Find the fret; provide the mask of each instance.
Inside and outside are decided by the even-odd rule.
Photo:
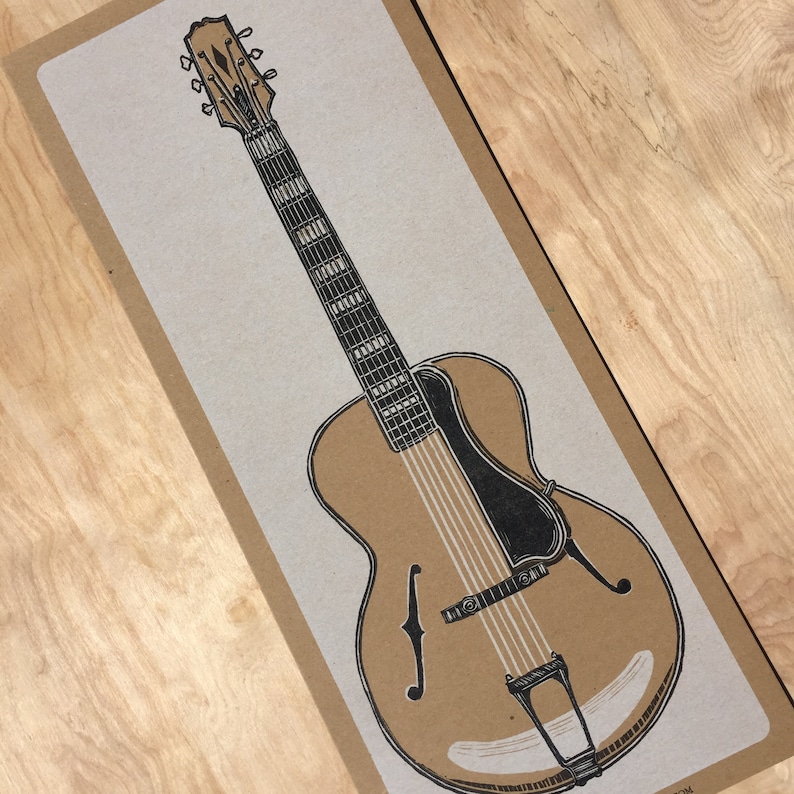
[[[387,393],[379,396],[375,394],[374,389],[370,389],[369,392],[372,399],[372,403],[380,410],[384,410],[392,407],[414,394],[416,390],[414,382],[406,382],[406,384]]]
[[[319,289],[331,288],[338,283],[347,283],[355,280],[351,271],[344,257],[340,256],[334,256],[326,261],[322,261],[312,266],[309,272],[312,279]]]
[[[261,129],[251,133],[249,137],[249,147],[252,151],[254,155],[254,161],[258,164],[264,162],[267,158],[285,150],[286,144],[284,140],[277,137],[271,131]]]
[[[313,264],[323,262],[335,258],[344,254],[341,244],[334,234],[329,234],[315,241],[309,243],[302,247],[298,251],[307,267],[311,268]]]
[[[421,392],[417,391],[413,391],[408,395],[397,401],[389,405],[376,406],[375,411],[387,422],[393,422],[409,420],[414,422],[421,421],[423,417],[423,402]]]
[[[324,262],[315,268],[315,272],[320,280],[326,281],[337,276],[342,273],[346,273],[348,266],[343,257],[336,256],[326,262]]]
[[[381,415],[385,417],[392,416],[398,413],[407,411],[408,409],[419,405],[419,399],[418,395],[414,394],[398,403],[378,409]]]
[[[311,263],[309,273],[317,289],[324,301],[332,301],[355,288],[366,291],[355,270],[350,263],[341,256],[332,254],[328,258]],[[328,254],[320,249],[319,253]],[[319,269],[325,266],[324,271]],[[332,264],[328,268],[328,263]]]
[[[415,412],[411,417],[398,416],[381,418],[380,420],[382,424],[395,438],[395,440],[415,442],[429,435],[435,428],[432,419],[426,419]]]
[[[365,391],[369,394],[368,384],[376,385],[382,381],[387,380],[394,377],[400,370],[399,362],[395,361],[375,361],[372,357],[366,358],[358,359],[352,363],[357,375],[365,387]]]
[[[383,423],[389,430],[403,432],[409,432],[414,431],[421,426],[424,419],[421,409],[421,400],[416,394],[411,401],[406,400],[404,404],[380,411],[376,409],[375,413]]]
[[[292,230],[296,229],[302,225],[315,221],[320,221],[328,228],[330,224],[321,206],[314,195],[310,193],[285,204],[277,209],[280,215],[285,221],[288,228]]]
[[[381,423],[395,448],[399,451],[405,450],[433,433],[437,428],[432,418],[417,418],[416,421],[407,422],[403,419],[382,419]]]
[[[296,175],[285,179],[271,187],[270,192],[275,198],[277,204],[282,205],[301,199],[308,193],[310,189],[305,179],[301,175]]]
[[[360,368],[356,368],[360,380],[364,389],[368,395],[372,395],[372,389],[378,386],[384,381],[400,375],[407,378],[407,371],[403,372],[399,366],[396,370],[392,367],[393,371],[388,373],[375,371],[371,372],[360,371]],[[411,379],[411,388],[415,389],[416,387]],[[374,398],[370,401],[374,402]]]
[[[417,405],[419,402],[416,392],[412,390],[413,384],[409,387],[405,387],[393,393],[379,399],[373,399],[372,403],[378,412],[384,417],[392,415],[412,405]]]
[[[357,290],[364,296],[366,301],[371,303],[371,299],[368,294],[363,284],[355,276],[355,272],[346,270],[337,275],[321,280],[319,276],[314,281],[316,290],[325,304],[330,304],[335,302],[350,293]],[[311,270],[310,275],[315,274]]]
[[[327,224],[322,218],[317,218],[306,222],[296,228],[289,230],[303,247],[308,245],[328,235],[329,231]]]
[[[371,298],[367,302],[358,307],[343,314],[335,315],[332,319],[338,333],[348,335],[352,344],[356,344],[359,338],[355,334],[363,329],[367,334],[376,329],[380,331],[386,329],[385,324],[376,312],[372,310]]]
[[[317,199],[311,193],[281,205],[274,201],[278,213],[290,233],[311,221],[322,221],[327,227],[329,223]]]
[[[352,349],[360,346],[373,337],[384,334],[387,330],[385,324],[374,319],[370,322],[358,323],[343,330],[336,321],[334,327],[339,337],[346,349]]]
[[[360,360],[369,357],[378,353],[385,348],[389,348],[393,343],[383,334],[378,335],[369,339],[363,344],[352,350],[352,354],[355,359]]]
[[[347,313],[356,308],[368,300],[368,297],[362,288],[355,288],[341,295],[339,298],[328,303],[328,307],[331,313],[336,316]]]
[[[290,219],[290,225],[295,226],[316,218],[323,218],[324,214],[322,208],[312,194],[309,193],[280,203],[276,200],[276,207],[279,214]]]
[[[260,170],[268,170],[268,178],[278,181],[286,181],[294,178],[300,175],[299,167],[287,150],[280,150],[264,156],[257,150],[254,150],[255,154],[254,159]]]
[[[272,127],[268,127],[260,128],[251,132],[247,137],[247,142],[256,154],[255,161],[262,162],[271,157],[280,153],[289,153],[289,147],[284,138],[277,132],[277,128],[274,124]]]
[[[358,358],[352,355],[350,359],[354,369],[365,387],[370,402],[374,404],[375,400],[372,396],[370,387],[365,386],[365,381],[376,385],[383,380],[393,377],[400,372],[399,361],[394,356],[377,360],[373,357],[379,354],[370,353]],[[412,391],[418,391],[415,386]],[[393,349],[390,354],[394,353]]]
[[[408,382],[407,378],[404,374],[400,373],[394,377],[379,383],[372,386],[369,391],[373,395],[375,403],[380,404],[381,401],[392,398],[397,390],[404,390]]]
[[[396,451],[403,451],[435,431],[437,427],[423,393],[414,379],[403,356],[376,307],[288,145],[274,121],[244,136],[246,145],[272,203],[299,256],[324,307],[339,340],[363,389],[367,400],[389,445]]]

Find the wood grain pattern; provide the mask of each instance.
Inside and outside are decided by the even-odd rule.
[[[0,790],[7,792],[211,792],[352,791],[352,784],[229,526],[104,273],[37,144],[5,80],[1,88],[4,155],[0,164],[3,303],[0,318],[0,422],[2,426],[0,482],[0,644],[3,672],[0,678]],[[6,50],[91,9],[52,2],[5,9],[3,31]]]
[[[788,264],[794,212],[793,69],[794,4],[772,0],[614,0],[597,4],[575,0],[422,0],[422,9],[497,156],[591,332],[786,686],[794,688],[794,535],[791,531],[794,424],[791,414],[794,273]],[[3,257],[0,327],[0,516],[0,645],[4,670],[0,680],[0,789],[10,791],[352,791],[352,785],[234,538],[108,282],[4,79],[0,91],[4,148],[0,162],[0,247]],[[102,4],[97,0],[1,0],[0,52],[5,54]],[[729,790],[734,794],[794,792],[794,763],[787,762]]]

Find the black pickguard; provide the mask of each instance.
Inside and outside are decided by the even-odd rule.
[[[442,429],[451,448],[479,498],[481,505],[513,566],[532,561],[554,562],[564,553],[563,547],[571,532],[562,511],[552,499],[541,491],[521,481],[488,457],[468,427],[458,407],[453,384],[441,370],[429,367],[416,369],[415,375],[426,396],[436,423]]]

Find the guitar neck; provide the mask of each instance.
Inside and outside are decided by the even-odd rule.
[[[405,450],[435,431],[436,425],[424,396],[375,304],[316,196],[305,177],[295,156],[273,119],[243,135],[244,142],[276,211],[306,271],[388,442],[395,451]]]

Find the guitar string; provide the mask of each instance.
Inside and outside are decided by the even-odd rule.
[[[282,182],[286,184],[291,180],[302,177],[299,171],[299,167],[296,162],[290,172],[285,172],[283,169],[279,175],[278,182]],[[303,218],[298,218],[299,223],[305,225],[311,224],[315,219],[311,217],[306,213],[305,208],[298,203],[293,208],[303,212]],[[363,286],[354,282],[351,284],[347,277],[344,279],[345,283],[345,291],[338,293],[331,297],[339,298],[344,294],[353,290],[358,287]],[[267,175],[271,180],[274,175],[272,171],[272,159],[267,157],[263,151],[258,159],[266,167],[271,166],[268,170],[272,173]],[[516,625],[515,618],[509,613],[505,621],[507,624],[511,623],[521,639],[521,644],[524,644],[526,650],[528,651],[522,634]],[[311,275],[317,272],[317,268],[322,262],[322,260],[318,260],[314,254],[314,246],[308,257],[311,261],[312,271]],[[329,251],[324,240],[320,239],[320,243],[325,250],[323,259],[329,260],[336,254]],[[290,218],[283,217],[282,220],[287,220],[286,224],[291,231],[293,231],[298,228],[292,219]],[[532,637],[539,649],[541,648],[538,644],[533,632],[526,622],[526,619],[522,617],[527,631]],[[283,147],[278,147],[277,142],[275,146],[271,138],[270,145],[272,150],[283,149]],[[396,374],[397,372],[393,367],[393,362],[388,362],[392,374]],[[373,336],[381,330],[380,328],[376,328],[373,333],[370,328],[370,335]],[[486,526],[487,536],[493,537],[489,527]],[[410,424],[414,425],[414,429],[416,437],[419,437],[419,433],[416,432],[416,428],[413,420]],[[283,206],[283,201],[277,203],[277,209],[281,209]],[[320,237],[323,238],[325,230],[319,229]],[[514,631],[511,631],[509,625],[507,625],[507,629],[512,636]],[[287,211],[278,213],[283,216],[287,216]],[[471,537],[469,532],[469,543],[471,543]],[[316,276],[312,280],[316,282],[317,280]],[[287,150],[287,156],[291,153]],[[493,575],[491,581],[492,583],[494,580]],[[518,643],[513,636],[514,642]],[[304,183],[308,189],[304,178]],[[306,251],[305,246],[302,250]],[[285,211],[288,207],[284,207]],[[332,292],[333,290],[333,283],[332,285]],[[383,363],[381,360],[381,367]],[[378,358],[381,358],[379,354]],[[487,584],[484,581],[483,584]],[[263,154],[266,156],[261,156]]]
[[[243,66],[251,66],[250,61],[242,57],[233,55],[231,50],[232,38],[228,38],[225,42],[228,60],[232,63],[240,85],[244,86],[243,92],[247,99],[250,108],[255,117],[266,118],[267,114],[259,99],[258,93],[253,88],[260,82],[257,80],[252,84],[243,72]],[[249,122],[249,129],[253,128]],[[258,108],[258,110],[254,108],[255,104]]]
[[[428,496],[414,468],[409,464],[406,468],[440,537],[455,568],[464,586],[468,589],[472,589],[472,585],[461,568],[461,564],[450,546],[450,542],[440,522],[439,517],[434,511],[429,501]],[[500,628],[492,616],[487,616],[486,612],[480,611],[478,615],[485,630],[505,671],[509,672],[517,667],[517,663],[502,635]],[[410,458],[414,448],[410,448],[405,454]],[[506,658],[505,653],[510,659],[511,667]],[[497,641],[495,634],[499,635],[500,641]]]
[[[337,333],[345,335],[363,333],[360,344],[381,335],[385,343],[383,352],[398,353],[397,348],[382,321],[373,328],[373,317],[369,316],[367,299],[371,300],[362,282],[354,279],[355,268],[344,250],[330,251],[327,242],[328,229],[317,229],[317,219],[310,215],[300,200],[311,192],[292,153],[287,147],[279,145],[277,136],[271,134],[269,145],[271,151],[281,152],[294,162],[284,165],[280,159],[268,158],[269,152],[260,153],[260,159],[273,178],[274,165],[278,172],[276,189],[281,190],[289,185],[289,192],[295,194],[294,182],[297,177],[302,181],[302,188],[295,204],[289,205],[283,200],[277,203],[277,209],[285,226],[296,236],[298,229],[311,227],[320,239],[310,241],[310,245],[300,249],[308,260],[310,275],[318,291],[324,286],[330,293],[330,298],[320,293],[332,324],[341,324],[342,318],[334,318],[330,309],[331,301],[338,302],[347,296],[357,294],[362,303],[366,322],[343,329],[337,327]],[[394,390],[397,395],[410,397],[409,387],[412,382],[408,370],[395,369],[393,358],[384,363],[383,355],[379,353],[375,358],[377,367],[389,378],[402,385]],[[336,275],[323,285],[318,274],[322,265],[333,260],[346,263],[346,271],[340,276]],[[427,419],[423,419],[412,409],[412,415],[421,419],[423,425],[422,432],[431,429]],[[353,368],[359,371],[354,355],[347,351]],[[415,437],[422,435],[413,421]],[[322,249],[321,256],[317,255],[317,248]],[[342,287],[341,292],[336,288],[337,283]],[[363,377],[370,373],[360,372]]]
[[[331,293],[331,298],[335,302],[356,294],[362,303],[360,307],[365,316],[365,323],[356,324],[351,328],[345,328],[343,333],[350,334],[365,331],[362,343],[380,336],[389,343],[383,345],[383,350],[399,355],[398,349],[384,324],[375,322],[377,318],[369,315],[369,307],[366,302],[371,298],[362,282],[354,278],[355,269],[345,251],[330,251],[327,244],[327,230],[317,229],[316,218],[310,216],[299,200],[293,205],[283,205],[277,208],[286,226],[294,232],[299,228],[311,227],[320,239],[312,240],[309,248],[303,249],[310,262],[312,279],[317,288],[326,287]],[[380,353],[375,358],[377,366],[386,375],[386,379],[397,378],[397,383],[402,385],[394,389],[395,395],[410,397],[411,380],[409,371],[394,367],[394,359],[385,361]],[[317,275],[320,266],[333,259],[346,262],[346,272],[321,285]],[[306,195],[310,190],[293,155],[290,172],[279,167],[279,181],[288,184],[297,177],[302,180]],[[417,438],[430,428],[427,419],[421,417],[415,408],[410,408],[412,418],[418,418],[424,426],[420,429],[412,422],[414,433]],[[270,141],[271,148],[280,148],[288,156],[292,152]],[[290,211],[295,210],[299,216],[296,223]],[[341,322],[342,318],[331,316],[332,323]],[[356,368],[357,361],[348,353],[352,365]],[[322,256],[317,258],[316,248],[322,248]],[[321,294],[325,305],[331,301]],[[265,164],[272,170],[273,161]],[[337,283],[344,288],[340,291],[336,289]]]
[[[448,476],[453,481],[457,481],[457,490],[464,498],[473,520],[483,514],[482,508],[476,500],[473,489],[465,479],[459,466],[455,464],[447,447],[439,439],[433,439],[431,446],[439,460],[440,464],[446,469]],[[545,653],[550,656],[552,651],[545,636],[525,600],[525,593],[520,592],[513,595],[513,598],[520,598],[524,603],[526,610],[518,610],[518,613],[524,623],[526,629],[537,646],[540,656],[544,657],[544,650],[538,641],[537,636],[541,639],[545,646]],[[504,552],[494,537],[493,550],[499,560],[503,560]],[[534,626],[534,629],[528,625],[524,611],[528,614]],[[488,537],[493,537],[493,533],[488,526]],[[507,567],[508,576],[511,570]]]
[[[467,504],[466,496],[471,497],[471,489],[460,476],[459,467],[453,464],[446,446],[438,435],[434,434],[426,443],[421,445],[421,453],[427,452],[425,465],[433,470],[433,482],[442,487],[447,501],[452,503],[456,519],[455,526],[466,527],[466,533],[472,543],[469,527],[489,541],[483,545],[490,562],[480,565],[479,572],[478,590],[483,590],[506,579],[510,574],[509,566],[491,530],[481,518],[482,512],[473,503]],[[500,614],[508,632],[517,646],[523,646],[535,666],[534,655],[528,646],[524,636],[517,624],[509,601],[500,601],[489,607]],[[465,515],[464,519],[449,493],[449,489],[444,478],[460,501],[460,505]],[[433,452],[445,471],[440,471],[433,460]],[[455,471],[460,479],[457,483],[451,473]],[[542,650],[533,635],[532,637],[542,656]],[[526,630],[532,635],[530,627],[525,623]],[[480,563],[484,563],[480,553]]]
[[[534,660],[523,638],[516,634],[514,626],[507,611],[507,604],[503,602],[494,605],[488,610],[481,610],[479,614],[490,621],[495,632],[499,638],[502,650],[511,658],[512,666],[505,666],[505,672],[526,671],[528,667],[527,655],[534,668]],[[425,466],[417,466],[413,456],[423,457],[421,450],[417,450],[421,443],[410,448],[403,455],[413,462],[413,468],[410,463],[406,467],[414,477],[421,493],[431,496],[426,501],[430,513],[437,525],[443,525],[444,529],[452,536],[457,532],[458,539],[465,543],[461,538],[462,532],[460,527],[449,513],[449,505],[444,505],[442,510],[435,512],[431,509],[431,503],[438,511],[438,479],[432,476]],[[474,566],[474,572],[469,571],[470,578],[462,577],[463,583],[470,594],[481,590],[498,579],[491,573]]]
[[[273,172],[273,159],[269,156],[267,151],[261,151],[263,147],[260,140],[254,140],[253,142],[256,146],[258,155],[255,159],[257,166],[262,165],[269,173],[264,174],[267,178],[266,182],[272,183],[275,191],[276,186],[286,187],[288,193],[291,193],[293,198],[297,199],[295,203],[292,207],[285,206],[284,199],[274,201],[279,214],[287,227],[297,239],[297,229],[311,225],[318,239],[310,241],[313,243],[317,242],[320,245],[312,245],[311,249],[307,251],[307,246],[303,246],[302,250],[307,254],[307,258],[312,269],[309,275],[313,275],[312,281],[316,284],[318,280],[316,274],[320,266],[343,253],[341,252],[332,252],[325,243],[325,237],[328,233],[327,228],[323,229],[317,225],[317,220],[323,220],[321,217],[317,218],[308,215],[306,208],[302,206],[301,198],[309,194],[311,190],[302,174],[296,160],[290,173],[279,167],[281,173],[277,175]],[[524,634],[519,628],[513,615],[506,602],[502,601],[495,605],[501,613],[501,617],[506,629],[514,644],[517,652],[521,653],[523,663],[526,665],[526,660],[521,652],[521,644],[535,667],[534,655],[527,646]],[[356,283],[351,276],[352,267],[338,279],[332,279],[330,284],[326,284],[330,289],[333,300],[338,300],[343,296],[363,287],[362,283]],[[474,567],[478,572],[481,585],[480,589],[484,589],[491,584],[497,581],[503,580],[507,576],[501,576],[497,573],[496,578],[490,570],[484,572],[478,567],[473,559],[471,552],[467,552],[470,558],[467,568],[474,562]],[[394,368],[394,362],[389,360],[383,361],[381,352],[379,350],[375,357],[379,359],[378,366],[382,369],[389,368],[388,376],[404,374],[399,370]],[[527,633],[531,636],[542,657],[543,651],[532,629],[527,622],[526,616],[522,614],[524,610],[518,610],[519,614]],[[449,482],[457,490],[464,495],[464,499],[461,500],[464,509],[468,512],[470,520],[473,518],[471,511],[471,506],[467,506],[465,502],[465,497],[466,493],[472,499],[469,488],[462,488],[460,483]],[[460,534],[461,515],[453,503],[451,509],[449,505],[449,494],[447,490],[445,508],[447,513],[451,516],[452,511],[457,514],[457,523],[453,521],[451,526],[457,526]],[[289,157],[291,153],[289,149],[283,146],[279,147],[277,138],[274,136],[267,142],[274,153],[283,152]],[[366,318],[366,322],[361,326],[361,330],[365,330],[366,325],[370,326],[368,330],[372,338],[377,334],[383,333],[386,329],[382,329],[378,327],[372,328],[372,322],[376,318]],[[495,540],[489,526],[479,527],[481,536],[492,539],[495,546]],[[297,217],[299,225],[295,224],[292,218],[287,217],[286,209],[294,209],[296,215],[303,214],[303,218]],[[417,430],[414,420],[416,417],[416,412],[414,412],[415,416],[409,418],[415,438],[419,438],[424,433]],[[427,508],[438,527],[437,518],[429,508],[425,493],[420,489],[420,493]],[[293,184],[296,179],[302,179],[305,189],[296,194],[296,186]],[[540,631],[538,624],[522,597],[524,602],[524,606],[536,628],[536,631]],[[334,294],[334,288],[337,281],[344,282],[344,291]],[[458,467],[450,460],[446,460],[447,465],[448,475],[450,471],[457,471]],[[486,551],[489,555],[492,563],[496,563],[493,553],[495,551],[486,545]],[[318,259],[316,255],[316,248],[323,248],[325,257]],[[443,483],[437,470],[436,469],[435,476],[431,481],[437,483]],[[466,546],[470,547],[473,543],[470,531],[467,530],[468,542]],[[476,555],[480,557],[480,562],[482,565],[482,552],[474,545]],[[501,630],[496,627],[503,643],[507,645]],[[467,586],[471,586],[462,575],[462,572],[458,565],[458,571]],[[454,556],[448,544],[445,543],[448,553],[452,556],[454,562]],[[493,636],[491,634],[491,641],[500,653]],[[486,575],[491,575],[490,582],[482,577]],[[418,483],[413,472],[411,473],[418,488]],[[476,509],[475,515],[480,514],[480,509]],[[505,666],[504,657],[499,654],[503,663]],[[482,613],[484,625],[487,625],[484,619],[485,616]],[[501,553],[501,549],[496,549],[497,553]],[[548,649],[548,645],[543,637],[544,642]],[[447,450],[445,458],[450,454]],[[497,572],[499,569],[498,563],[496,564]],[[326,228],[331,222],[326,222]],[[517,664],[515,670],[520,670]],[[369,307],[365,302],[365,306],[368,310]],[[437,448],[436,455],[440,454]],[[431,436],[436,437],[435,432]],[[481,532],[484,527],[485,533]],[[414,446],[424,446],[418,444]],[[509,628],[512,624],[513,629]],[[512,658],[512,653],[509,652]],[[292,158],[294,161],[294,154]],[[488,631],[489,635],[492,633]]]
[[[460,554],[456,555],[450,545],[450,540],[454,542],[454,538],[450,539],[448,530],[446,535],[441,529],[439,522],[438,516],[430,507],[427,496],[427,492],[419,486],[418,481],[414,475],[414,480],[422,498],[441,535],[442,540],[447,550],[447,552],[455,564],[459,575],[464,582],[470,589],[475,590],[469,583],[476,580],[470,578],[471,572],[471,564],[463,562],[468,570],[469,578],[461,571]],[[319,258],[315,256],[315,246],[308,250],[305,247],[301,249],[306,256],[312,269],[310,275],[314,276],[312,280],[316,283],[318,280],[316,276],[317,269],[324,261],[328,261],[334,255],[328,250],[327,246],[323,245],[325,255]],[[349,273],[345,273],[341,279],[335,279],[336,282],[342,281],[344,282],[342,291],[336,291],[334,281],[330,285],[331,297],[335,300],[359,287],[355,282]],[[276,202],[276,204],[283,221],[286,221],[287,228],[294,234],[294,231],[297,227],[292,218],[284,217],[288,215],[287,208],[283,206],[283,202]],[[270,173],[266,175],[270,178],[271,184],[273,181],[273,160],[260,156],[260,159],[265,167]],[[368,330],[368,336],[374,336],[380,329],[378,328],[372,329],[372,318],[367,317],[365,322],[362,325],[362,330]],[[278,182],[286,184],[300,174],[286,174],[284,170],[280,169]],[[378,362],[383,370],[384,364],[388,366],[388,375],[393,375],[398,373],[392,361],[385,362],[382,360]],[[298,221],[302,224],[309,224],[311,220],[307,213]],[[501,631],[496,627],[501,636],[502,645],[508,646]],[[493,638],[493,634],[489,631],[492,643],[497,648],[497,652],[499,653],[497,644]],[[302,210],[303,208],[299,204],[295,209]],[[513,658],[513,662],[514,668],[518,666]],[[505,667],[504,657],[500,655]],[[460,548],[456,541],[456,544],[459,553]],[[365,329],[368,324],[370,329]],[[291,169],[294,173],[295,168]],[[271,142],[271,148],[274,148]],[[379,354],[378,358],[382,358]],[[365,305],[368,310],[369,307]]]
[[[465,504],[467,496],[471,501],[467,511],[469,519],[485,543],[496,571],[491,568],[486,569],[487,580],[482,589],[505,580],[511,573],[509,566],[491,528],[486,522],[480,508],[474,501],[470,485],[462,480],[459,468],[452,458],[451,453],[442,439],[434,437],[429,443],[429,447],[435,451],[435,455],[443,462],[447,478],[456,494]],[[514,600],[499,600],[489,608],[500,614],[507,625],[507,629],[517,645],[522,645],[533,660],[535,655],[527,645],[525,635],[529,634],[542,659],[544,652],[533,629]],[[518,613],[520,621],[524,623],[524,631],[520,628],[514,612]],[[441,473],[436,470],[436,480],[443,481]],[[457,473],[458,481],[456,483],[452,472]]]
[[[342,292],[335,293],[332,297],[336,298],[341,296],[345,291],[361,286],[353,281],[352,285],[348,280],[345,285],[346,290]],[[385,363],[387,363],[389,367],[389,375],[400,374],[400,370],[395,370],[393,366],[393,362],[390,361]],[[313,261],[312,263],[315,272],[321,261],[312,256]],[[367,318],[370,320],[370,327],[369,331],[370,335],[380,332],[381,328],[377,328],[373,331],[371,327],[371,318]],[[291,176],[301,176],[298,174],[285,174],[283,173],[279,175],[283,178],[288,178]],[[330,258],[332,254],[326,250],[325,255],[326,260]],[[307,222],[311,220],[308,215],[304,215],[303,221]],[[385,369],[384,363],[381,359],[380,365],[381,369]],[[267,160],[264,164],[268,165]]]
[[[312,264],[315,266],[313,272],[316,273],[318,262],[317,258],[313,256],[308,257],[313,260]],[[328,260],[330,257],[329,251],[328,253],[327,249],[324,253],[323,259]],[[338,298],[338,295],[343,294],[334,290],[332,291]],[[309,219],[307,215],[304,214],[303,221],[308,221]],[[349,282],[344,285],[348,290],[351,286]],[[374,332],[370,329],[369,336],[374,336]],[[469,543],[471,546],[471,540],[469,537]],[[395,371],[392,367],[391,372]],[[381,365],[383,363],[381,360]],[[294,222],[292,225],[294,226]],[[376,329],[379,330],[381,329]],[[500,633],[501,635],[501,630]]]
[[[502,660],[505,665],[505,672],[521,674],[537,666],[533,657],[523,638],[519,638],[511,627],[510,617],[506,602],[502,601],[496,603],[486,610],[482,610],[477,614],[489,618],[501,642],[503,649],[513,665],[507,665],[502,656]],[[480,591],[488,586],[488,573],[476,568],[470,578],[462,577],[462,581],[469,593]],[[423,485],[429,492],[428,479],[435,485],[438,481],[428,477],[429,472],[419,472],[418,478],[410,463],[407,467],[416,478],[421,492]],[[451,527],[442,514],[435,514],[428,504],[426,506],[437,525],[442,524],[448,533]],[[416,445],[403,453],[414,465],[413,455],[418,454],[416,448],[421,445]],[[498,580],[498,574],[490,578],[490,584]],[[496,652],[499,653],[499,645]]]

